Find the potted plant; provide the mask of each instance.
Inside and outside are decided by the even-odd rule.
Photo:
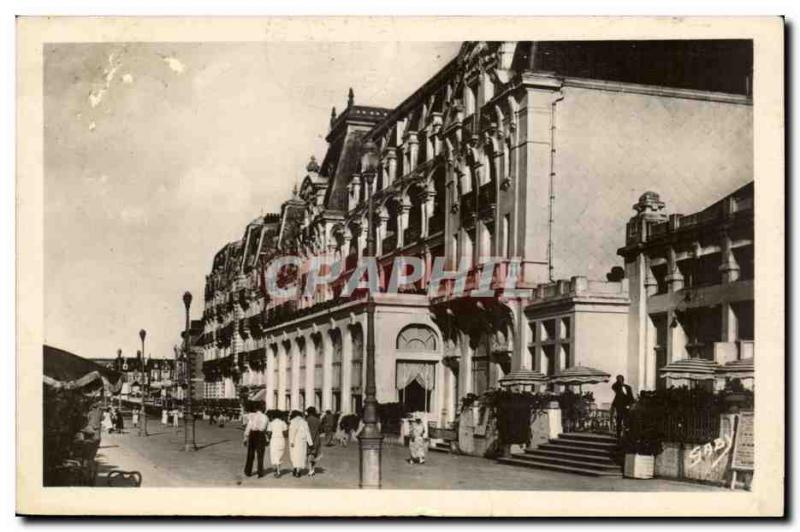
[[[624,454],[623,474],[626,478],[649,479],[654,478],[655,468],[655,457],[662,452],[662,438],[654,425],[642,423],[642,418],[633,414],[631,418],[630,428],[624,434],[621,441],[621,449]]]

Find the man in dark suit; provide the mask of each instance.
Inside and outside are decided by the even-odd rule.
[[[624,383],[624,377],[621,375],[617,375],[616,382],[611,386],[615,394],[612,404],[612,408],[615,412],[616,416],[616,434],[618,439],[621,435],[623,427],[627,427],[628,419],[628,414],[630,407],[634,401],[634,397],[631,387]]]

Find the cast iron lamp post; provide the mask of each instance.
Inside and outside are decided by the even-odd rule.
[[[192,410],[193,370],[193,356],[191,351],[190,338],[190,318],[189,311],[192,300],[192,296],[190,292],[186,291],[183,295],[183,301],[185,308],[184,356],[184,376],[186,380],[186,395],[183,402],[184,424],[184,451],[193,451],[197,450],[195,439],[195,435],[194,416]],[[191,428],[191,437],[188,435]]]
[[[381,459],[382,435],[378,425],[376,390],[375,360],[374,301],[370,286],[367,291],[367,319],[366,378],[364,411],[363,415],[364,427],[359,436],[360,460],[360,488],[381,488]],[[361,163],[362,174],[365,180],[368,207],[367,230],[367,260],[374,260],[376,252],[374,229],[372,186],[374,182],[379,162],[376,144],[368,140],[363,147]]]
[[[149,392],[149,373],[147,369],[145,343],[146,331],[142,328],[139,332],[139,336],[142,344],[141,355],[143,378],[141,389],[141,423],[139,429],[139,436],[148,436],[147,429],[147,419],[145,397]]]

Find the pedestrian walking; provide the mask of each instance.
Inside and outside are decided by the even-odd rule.
[[[139,410],[137,409],[133,409],[132,412],[132,427],[137,428],[138,428],[139,422]]]
[[[167,425],[168,423],[168,412],[166,408],[162,408],[161,417],[161,421],[162,425]]]
[[[268,423],[268,418],[263,412],[264,406],[258,405],[248,416],[248,421],[244,430],[243,445],[247,447],[247,452],[244,473],[248,477],[252,475],[253,458],[257,459],[257,474],[260,479],[264,474],[264,456],[266,444],[266,431]]]
[[[173,417],[172,415],[173,423],[173,427],[179,427],[179,412],[177,409],[173,410]]]
[[[123,433],[124,429],[124,422],[123,415],[121,410],[117,410],[116,409],[115,414],[116,412],[115,427],[118,433]]]
[[[300,411],[295,410],[291,412],[291,417],[289,427],[290,460],[293,468],[292,475],[296,478],[300,478],[302,469],[306,466],[307,458],[308,448],[313,445],[313,441],[309,427],[307,422]]]
[[[307,409],[307,414],[306,421],[308,425],[312,443],[311,448],[308,452],[309,471],[307,476],[314,476],[316,473],[316,464],[321,458],[321,440],[320,436],[321,422],[316,410],[313,406]]]
[[[411,424],[409,435],[410,437],[409,444],[410,458],[406,461],[410,464],[424,464],[427,450],[427,431],[425,425],[420,417],[416,417]]]
[[[102,430],[108,433],[113,432],[114,425],[112,421],[111,412],[107,409],[103,412],[102,425]]]
[[[280,468],[285,451],[286,445],[286,436],[289,428],[286,423],[282,418],[284,413],[277,411],[272,411],[267,429],[269,436],[270,461],[275,470],[275,477],[280,479],[281,473]]]
[[[325,442],[325,446],[333,446],[333,440],[335,429],[336,421],[333,415],[330,410],[326,410],[324,415],[322,419],[322,431],[324,434]]]
[[[616,416],[616,435],[618,439],[621,436],[623,429],[627,427],[629,410],[634,401],[634,397],[631,387],[624,383],[624,377],[617,374],[616,381],[612,386],[615,395],[612,403],[612,407]]]

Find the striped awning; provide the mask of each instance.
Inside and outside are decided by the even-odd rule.
[[[722,366],[717,368],[716,371],[718,375],[729,378],[754,378],[754,358],[748,358],[746,359],[741,359],[729,362]]]
[[[250,391],[249,398],[250,401],[264,401],[266,398],[266,388],[262,386],[258,388]]]
[[[714,380],[715,374],[719,367],[714,361],[700,358],[690,358],[676,361],[662,367],[659,371],[662,377],[677,379],[700,380]]]
[[[593,384],[604,382],[608,382],[610,378],[610,374],[594,368],[581,366],[573,366],[560,371],[550,377],[550,382],[556,384],[572,385]]]
[[[498,382],[502,387],[517,385],[526,385],[539,384],[547,382],[547,376],[539,372],[527,369],[520,369],[522,370],[513,371],[501,378]]]

